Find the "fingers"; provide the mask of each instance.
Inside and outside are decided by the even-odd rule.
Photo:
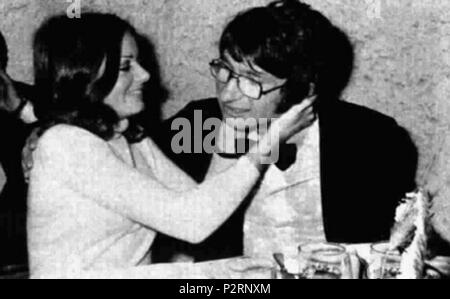
[[[34,165],[33,156],[33,152],[36,150],[39,138],[39,129],[35,129],[32,133],[27,140],[24,148],[22,152],[22,168],[26,182],[29,182],[30,176],[31,171]]]
[[[314,106],[313,105],[316,99],[316,96],[312,96],[314,97],[307,98],[300,103],[292,107],[285,113],[280,117],[281,120],[285,120],[293,122],[298,121],[304,121],[309,119],[313,119],[315,116],[314,110]]]
[[[314,121],[316,117],[314,109],[314,104],[317,98],[317,96],[313,96],[303,100],[302,102],[298,104],[293,106],[290,110],[281,116],[281,119],[285,119],[289,121],[296,122],[296,121],[300,124],[306,122],[310,122]]]
[[[448,257],[437,257],[432,260],[426,262],[427,265],[437,270],[441,273],[448,275],[450,274],[450,258]]]
[[[298,111],[293,111],[294,115],[293,116],[293,121],[298,129],[302,129],[310,126],[317,119],[317,115],[315,112],[313,104],[314,104],[315,98],[314,96],[313,98],[305,99],[305,101],[300,104],[299,105],[296,109]]]
[[[316,87],[315,83],[310,82],[312,83],[309,84],[309,90],[308,97],[313,97],[316,93]]]
[[[313,95],[309,96],[302,101],[303,104],[303,102],[308,104],[308,106],[312,106],[314,104],[317,99],[317,95]]]
[[[313,109],[313,105],[317,99],[317,96],[314,95],[306,98],[298,104],[294,105],[290,110],[291,110],[297,113],[310,109]]]
[[[26,155],[31,155],[28,153],[23,153],[22,156],[22,170],[24,174],[24,178],[27,183],[29,183],[30,175],[30,173],[33,167],[33,162],[28,159],[30,158]]]
[[[37,148],[37,140],[34,139],[33,141],[32,139],[28,145],[28,148],[33,151]]]

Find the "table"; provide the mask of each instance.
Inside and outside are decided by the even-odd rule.
[[[53,275],[48,273],[43,277],[36,278],[65,278],[88,279],[270,279],[272,276],[272,270],[275,265],[273,261],[269,260],[246,258],[236,258],[198,263],[181,263],[159,264],[121,269],[109,269],[85,272],[73,273],[68,274],[62,277],[60,273]]]
[[[235,258],[197,263],[181,263],[157,264],[126,269],[122,269],[81,273],[78,277],[88,279],[106,278],[117,279],[269,279],[273,278],[273,270],[276,265],[275,260],[262,258],[240,257]],[[370,254],[370,244],[347,245],[346,247],[349,252],[357,252],[360,257],[364,259],[368,258]]]
[[[273,279],[273,270],[276,266],[276,262],[272,259],[268,259],[244,257],[227,259],[198,263],[181,263],[159,264],[123,269],[110,269],[102,271],[95,271],[72,274],[66,278],[97,279],[194,279]],[[366,261],[370,260],[370,244],[359,244],[355,245],[344,245],[349,253],[357,254],[358,257]],[[50,276],[50,278],[62,278],[59,276]],[[449,257],[444,260],[450,262]]]

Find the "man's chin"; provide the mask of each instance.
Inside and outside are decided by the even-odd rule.
[[[227,125],[233,128],[237,131],[244,132],[251,132],[257,130],[258,126],[258,121],[254,119],[250,118],[229,117],[225,117],[225,121]]]

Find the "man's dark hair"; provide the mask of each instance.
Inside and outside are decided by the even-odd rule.
[[[138,35],[133,27],[127,22],[112,14],[90,13],[84,13],[82,19],[70,19],[63,15],[51,17],[36,32],[34,40],[34,62],[35,84],[38,95],[34,105],[36,115],[46,128],[59,123],[75,125],[88,130],[106,140],[113,137],[115,125],[120,121],[115,111],[104,103],[104,99],[112,90],[119,76],[122,42],[124,36],[127,32],[137,39]],[[137,133],[126,136],[132,139],[137,138],[140,132],[134,124],[130,124],[129,131]],[[101,74],[102,64],[104,64],[104,70]]]
[[[1,70],[5,70],[7,66],[8,62],[8,49],[6,41],[2,33],[0,31],[0,68]]]
[[[287,79],[287,83],[283,89],[283,101],[279,108],[279,112],[283,112],[306,97],[310,90],[311,83],[315,84],[315,92],[321,100],[337,99],[350,80],[353,67],[353,48],[345,33],[331,23],[325,16],[308,5],[296,0],[274,1],[267,6],[253,8],[238,14],[226,27],[220,39],[219,49],[222,58],[226,52],[236,61],[258,66],[278,78]]]

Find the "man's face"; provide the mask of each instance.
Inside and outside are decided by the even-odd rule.
[[[260,99],[253,99],[243,94],[238,85],[238,80],[232,77],[226,84],[216,80],[217,95],[224,119],[232,120],[241,119],[245,120],[245,124],[242,122],[236,122],[236,129],[243,132],[246,128],[251,131],[257,128],[253,125],[248,120],[255,119],[257,123],[261,123],[269,119],[278,117],[277,109],[282,99],[281,89],[275,90],[267,94],[262,95]],[[253,63],[251,67],[246,62],[238,63],[227,53],[224,54],[223,61],[229,69],[233,71],[236,75],[245,77],[257,82],[261,83],[262,89],[265,91],[284,84],[287,80],[278,78],[262,69]]]

